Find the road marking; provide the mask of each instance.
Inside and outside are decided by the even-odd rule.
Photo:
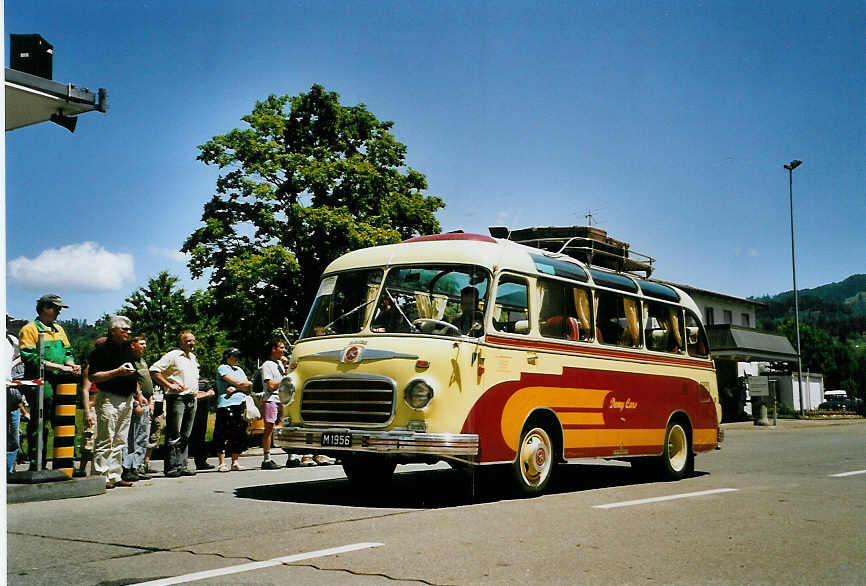
[[[859,471],[854,471],[836,474],[832,474],[828,476],[838,478],[862,474],[866,474],[866,470],[857,470]]]
[[[367,542],[320,550],[287,556],[259,562],[254,562],[205,571],[140,583],[135,586],[165,586],[216,577],[240,573],[283,564],[370,548],[382,546],[383,543]]]
[[[657,497],[620,502],[594,506],[593,508],[606,509],[645,504],[687,498],[738,491],[738,489],[730,488],[723,488],[704,491]]]

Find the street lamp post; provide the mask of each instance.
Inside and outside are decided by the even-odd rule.
[[[793,160],[789,164],[783,165],[785,169],[789,171],[789,196],[790,210],[792,265],[793,287],[795,306],[795,323],[797,346],[798,370],[798,384],[800,404],[800,414],[804,415],[804,398],[802,382],[802,363],[799,324],[799,318],[798,295],[796,279],[796,273],[794,239],[793,193],[792,188],[792,180],[793,170],[802,164],[802,160]]]

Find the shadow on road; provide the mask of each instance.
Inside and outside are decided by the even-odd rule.
[[[500,501],[518,498],[511,486],[508,470],[496,470],[484,469],[482,473],[474,474],[468,471],[439,469],[395,474],[391,483],[371,493],[360,492],[344,478],[337,479],[264,485],[238,488],[234,493],[239,498],[299,503],[373,508],[432,509]],[[640,484],[655,481],[626,466],[588,465],[559,466],[554,482],[548,489],[547,494],[569,493],[611,487]],[[704,472],[695,472],[693,476],[703,476]]]

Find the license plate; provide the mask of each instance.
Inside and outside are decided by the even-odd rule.
[[[321,447],[351,447],[352,443],[352,435],[349,433],[337,433],[323,432],[321,438]]]

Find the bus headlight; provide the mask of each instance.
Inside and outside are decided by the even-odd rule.
[[[290,405],[293,402],[295,394],[295,386],[291,378],[287,376],[281,382],[278,390],[281,403],[286,406]]]
[[[426,407],[432,399],[434,395],[434,390],[425,380],[417,379],[410,382],[407,386],[404,392],[404,399],[408,405],[414,409],[422,409]]]

